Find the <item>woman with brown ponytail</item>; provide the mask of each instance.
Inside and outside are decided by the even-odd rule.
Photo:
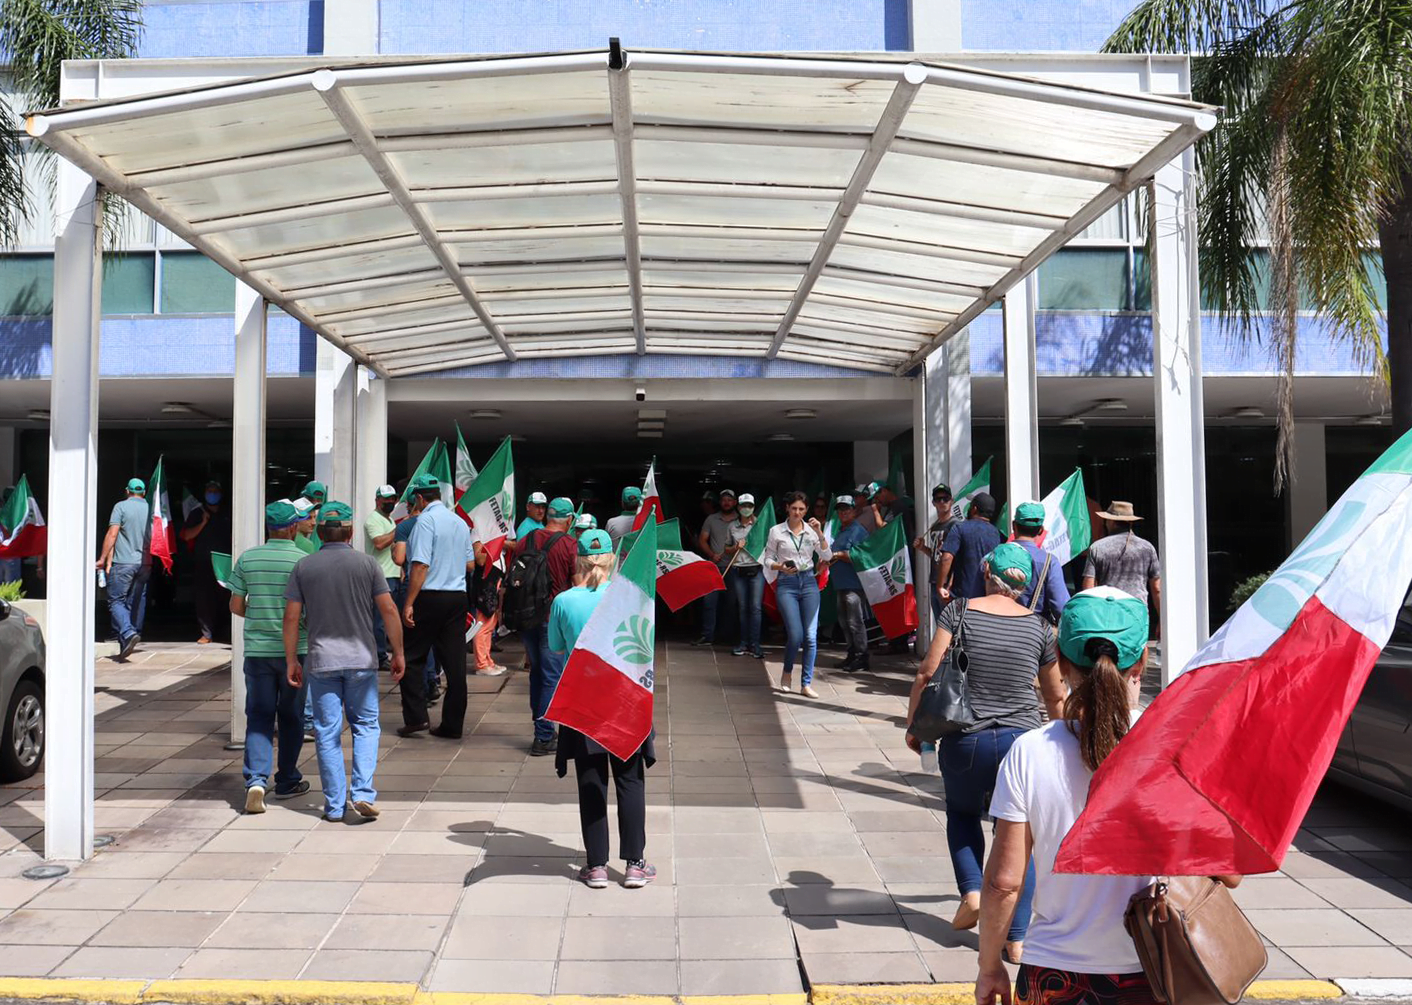
[[[1059,666],[1070,689],[1062,718],[1017,739],[1001,766],[989,810],[998,823],[982,892],[979,972],[974,993],[978,1005],[1012,1002],[1010,979],[1001,955],[1031,855],[1036,876],[1031,919],[1013,1000],[1018,1005],[1143,1005],[1156,1002],[1122,918],[1131,897],[1154,881],[1152,877],[1062,875],[1052,872],[1058,848],[1084,807],[1093,773],[1114,749],[1138,715],[1141,678],[1147,655],[1148,613],[1146,604],[1114,588],[1099,587],[1076,594],[1063,609],[1058,634]],[[1217,877],[1232,887],[1239,877]]]

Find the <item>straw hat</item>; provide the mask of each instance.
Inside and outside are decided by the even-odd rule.
[[[1137,522],[1144,519],[1134,514],[1132,503],[1117,500],[1111,502],[1107,509],[1096,514],[1101,518],[1117,522]]]

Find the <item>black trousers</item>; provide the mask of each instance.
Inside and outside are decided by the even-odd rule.
[[[217,630],[222,624],[220,618],[223,611],[227,616],[224,623],[229,624],[229,593],[219,584],[214,575],[209,557],[203,563],[196,571],[193,580],[193,594],[199,631],[202,637],[217,639]],[[221,631],[221,638],[226,634]]]
[[[442,591],[422,590],[414,602],[414,626],[407,628],[404,652],[407,670],[400,684],[404,723],[409,727],[428,723],[427,686],[423,669],[429,652],[433,651],[447,679],[439,731],[458,737],[462,734],[467,705],[466,658],[465,634],[466,630],[467,600],[465,590]]]
[[[581,825],[589,866],[606,866],[610,857],[609,834],[607,816],[608,778],[610,766],[616,790],[620,852],[624,860],[630,862],[644,858],[646,838],[645,764],[641,748],[629,760],[623,761],[607,753],[593,754],[581,751],[575,758]]]

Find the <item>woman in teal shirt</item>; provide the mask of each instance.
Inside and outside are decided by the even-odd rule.
[[[574,762],[577,777],[581,826],[588,860],[579,873],[579,879],[594,890],[608,887],[607,864],[610,852],[607,812],[608,780],[610,768],[616,791],[620,850],[626,863],[624,887],[642,888],[656,878],[656,869],[645,861],[646,823],[645,770],[656,762],[652,734],[628,760],[618,759],[589,737],[561,725],[555,766],[559,777],[565,777],[570,760]],[[548,619],[548,646],[556,659],[565,664],[579,636],[605,593],[604,588],[616,565],[611,536],[603,530],[586,530],[579,539],[574,586],[555,597]]]

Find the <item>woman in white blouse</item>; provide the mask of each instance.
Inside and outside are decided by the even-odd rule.
[[[801,664],[801,694],[812,699],[819,696],[811,686],[817,647],[816,639],[820,598],[820,592],[816,576],[827,567],[829,552],[823,542],[821,526],[817,520],[804,520],[809,504],[802,492],[791,492],[785,498],[787,520],[770,528],[761,562],[766,568],[778,573],[776,581],[776,603],[786,629],[786,644],[780,690],[787,692],[792,689],[792,672],[796,656],[803,650]]]

